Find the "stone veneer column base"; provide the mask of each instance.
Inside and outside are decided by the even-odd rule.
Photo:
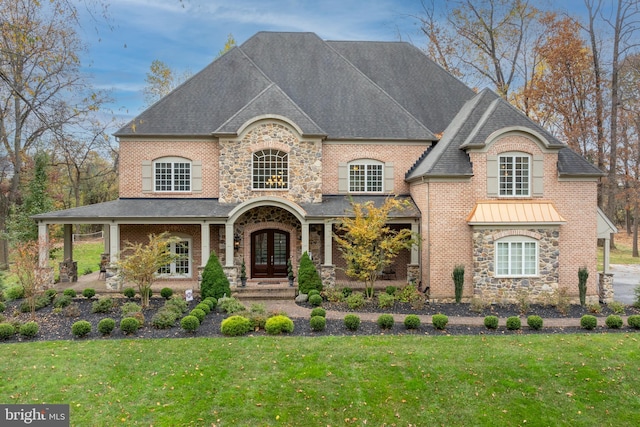
[[[419,287],[420,283],[420,266],[417,264],[408,264],[406,268],[407,268],[407,283],[412,283]]]
[[[613,275],[614,274],[608,273],[599,273],[599,297],[600,301],[607,304],[614,301]]]
[[[322,265],[320,275],[321,273],[321,277],[322,283],[324,288],[335,288],[335,265]]]
[[[230,287],[235,287],[239,286],[239,282],[238,271],[237,267],[233,266],[229,267],[223,267],[223,270],[230,283]]]

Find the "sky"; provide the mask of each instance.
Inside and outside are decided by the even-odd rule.
[[[90,74],[95,88],[109,90],[114,101],[109,104],[120,120],[128,120],[143,111],[145,103],[142,92],[146,75],[153,60],[161,60],[179,75],[187,71],[195,74],[212,61],[224,47],[230,33],[239,45],[259,31],[273,31],[314,32],[324,40],[341,40],[410,41],[418,45],[425,42],[420,35],[416,17],[422,9],[421,0],[174,0],[108,0],[108,25],[101,17],[90,16],[81,8],[81,37],[89,48],[82,57],[84,71]]]

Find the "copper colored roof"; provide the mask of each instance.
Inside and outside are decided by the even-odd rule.
[[[508,201],[485,201],[477,203],[475,207],[468,217],[467,222],[471,225],[485,225],[494,224],[498,225],[509,224],[559,224],[567,222],[557,211],[553,203],[546,201],[514,200]]]

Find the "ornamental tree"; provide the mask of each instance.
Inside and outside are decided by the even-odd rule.
[[[348,276],[365,284],[365,293],[369,298],[373,297],[373,291],[375,283],[382,271],[392,263],[402,249],[410,249],[416,241],[416,237],[409,229],[393,230],[387,223],[390,212],[405,210],[408,206],[408,201],[402,201],[395,198],[388,198],[380,207],[376,207],[372,201],[361,203],[351,203],[354,216],[342,219],[337,228],[334,238],[338,245],[347,266],[345,272]]]
[[[117,263],[124,281],[129,281],[135,283],[138,287],[139,292],[141,296],[141,304],[143,308],[148,307],[152,285],[155,281],[159,269],[181,257],[171,252],[170,248],[171,244],[179,242],[180,238],[171,236],[166,232],[159,235],[152,234],[148,235],[149,241],[147,244],[126,242],[124,250],[124,258]]]

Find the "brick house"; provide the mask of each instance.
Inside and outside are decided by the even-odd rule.
[[[413,281],[429,287],[432,299],[450,300],[454,293],[451,273],[455,265],[465,265],[465,297],[476,295],[493,300],[513,299],[524,288],[534,300],[563,287],[573,296],[577,295],[577,270],[585,266],[589,271],[588,295],[592,300],[598,297],[596,249],[599,216],[595,195],[601,172],[491,91],[474,92],[426,57],[418,48],[404,42],[325,42],[312,33],[260,33],[226,53],[115,133],[120,142],[120,192],[118,200],[35,216],[43,239],[48,237],[49,224],[65,224],[65,258],[72,258],[71,224],[94,223],[105,225],[105,251],[113,262],[118,257],[122,241],[145,241],[147,234],[168,231],[183,240],[171,249],[186,256],[161,272],[170,279],[196,280],[210,253],[216,251],[233,285],[237,283],[240,263],[245,259],[250,280],[276,280],[286,276],[286,262],[291,257],[295,266],[303,251],[309,251],[327,286],[349,283],[341,268],[345,266],[332,239],[335,220],[349,214],[349,200],[381,202],[392,194],[410,200],[411,208],[391,215],[392,226],[408,228],[421,235],[420,245],[399,255],[387,278],[404,283]]]

